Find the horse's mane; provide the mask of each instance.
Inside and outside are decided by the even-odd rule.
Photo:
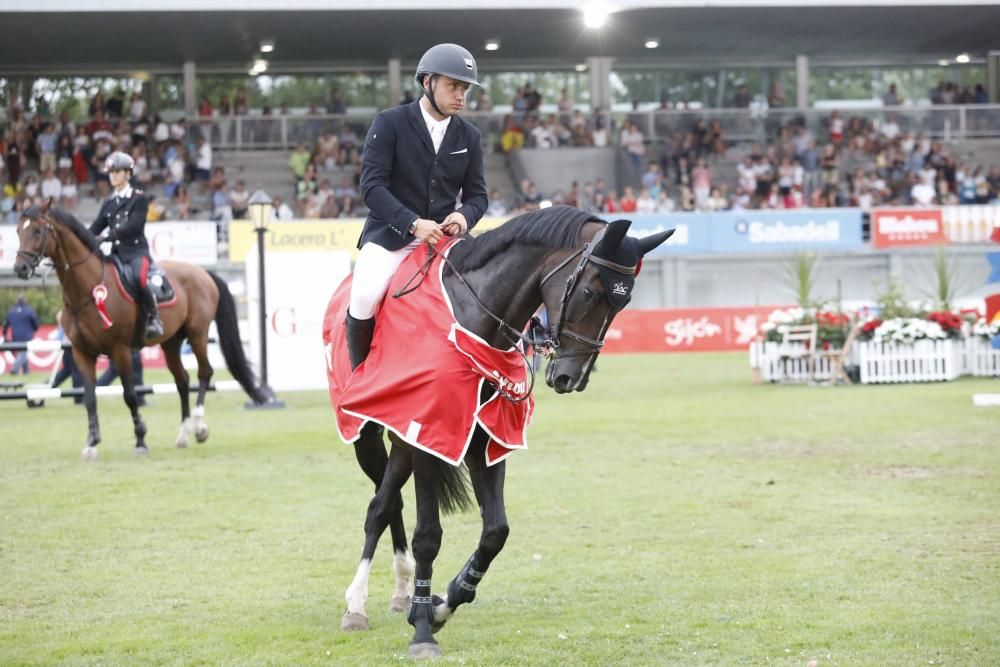
[[[459,271],[475,270],[485,265],[493,258],[517,243],[543,246],[557,249],[575,247],[584,224],[588,222],[605,222],[590,213],[568,206],[554,206],[516,216],[498,228],[455,246],[449,257]]]
[[[89,228],[79,221],[69,212],[57,207],[51,207],[48,211],[48,215],[67,228],[81,241],[87,249],[93,252],[98,252],[100,248],[100,243],[96,237],[90,232]],[[34,205],[25,212],[23,216],[35,219],[44,217],[40,205]]]

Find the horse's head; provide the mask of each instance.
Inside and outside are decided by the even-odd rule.
[[[52,201],[50,197],[44,204],[30,206],[20,217],[17,230],[19,244],[14,265],[14,271],[18,278],[26,279],[33,275],[44,256],[51,257],[55,251],[56,240],[53,231],[53,224],[49,210]]]
[[[546,383],[558,393],[581,391],[586,387],[591,369],[603,344],[603,339],[613,319],[629,303],[642,257],[665,241],[674,231],[669,230],[638,239],[626,236],[631,221],[617,220],[600,229],[584,248],[571,255],[542,278],[543,297],[550,323],[546,338],[555,343],[555,354],[546,371]],[[565,281],[551,278],[566,276]]]

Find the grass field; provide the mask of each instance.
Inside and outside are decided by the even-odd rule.
[[[832,664],[837,665],[1000,665],[1000,409],[973,408],[971,393],[1000,390],[998,381],[968,379],[942,384],[862,387],[752,386],[745,354],[607,357],[584,394],[562,397],[540,390],[530,450],[510,458],[506,493],[512,533],[472,605],[464,606],[439,636],[445,662],[484,665]],[[64,400],[30,412],[22,402],[0,404],[0,664],[205,665],[381,665],[404,661],[411,627],[387,609],[392,586],[388,535],[380,546],[370,587],[371,632],[344,634],[338,625],[361,546],[363,514],[372,492],[347,446],[338,441],[324,392],[286,394],[287,411],[245,412],[236,393],[208,397],[209,442],[176,451],[177,399],[159,395],[145,412],[151,435],[149,458],[133,458],[130,419],[117,399],[100,399],[104,441],[96,464],[78,461],[85,434],[84,410]],[[436,568],[435,589],[441,590],[474,549],[480,524],[476,513],[444,517],[445,540]],[[407,525],[413,527],[413,502],[408,502]]]

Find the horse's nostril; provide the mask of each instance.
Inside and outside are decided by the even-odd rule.
[[[557,377],[554,384],[555,389],[559,392],[563,392],[568,391],[572,383],[572,379],[570,375],[562,374]]]

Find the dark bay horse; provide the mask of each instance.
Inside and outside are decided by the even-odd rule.
[[[560,394],[584,389],[613,317],[628,303],[641,257],[665,241],[673,230],[638,239],[626,236],[630,221],[620,220],[609,224],[570,207],[554,207],[516,217],[499,228],[454,245],[442,276],[457,322],[499,350],[507,349],[517,342],[536,309],[543,304],[549,314],[549,328],[535,327],[529,341],[554,351],[545,374],[546,384]],[[377,488],[365,521],[366,538],[356,576],[346,591],[348,609],[341,622],[344,630],[368,629],[365,607],[371,563],[380,535],[390,526],[395,555],[393,569],[397,580],[390,609],[404,611],[413,584],[408,620],[415,628],[409,651],[415,658],[441,655],[434,636],[460,605],[474,600],[478,584],[505,543],[509,530],[504,504],[505,462],[486,465],[484,454],[489,435],[478,425],[464,458],[482,520],[482,531],[478,546],[459,573],[449,583],[444,596],[431,595],[432,565],[440,549],[442,534],[439,513],[472,506],[461,469],[412,446],[390,430],[391,449],[387,454],[380,431],[368,424],[355,444],[357,460]],[[418,519],[411,543],[415,564],[409,559],[402,517],[401,489],[412,474],[415,486]],[[492,397],[498,388],[486,384],[480,402]]]
[[[19,247],[14,267],[16,276],[28,279],[46,256],[53,262],[63,291],[64,306],[61,323],[72,343],[73,357],[84,378],[84,401],[88,417],[88,435],[82,458],[96,459],[100,433],[96,408],[95,365],[100,353],[109,356],[118,368],[126,402],[133,418],[136,454],[147,453],[145,424],[140,416],[133,382],[131,349],[142,336],[136,303],[121,293],[115,266],[100,250],[100,243],[88,229],[70,214],[47,204],[31,206],[21,217],[18,225]],[[208,428],[204,419],[204,400],[213,372],[207,353],[210,322],[216,321],[219,341],[227,367],[255,403],[267,403],[270,390],[258,386],[245,356],[239,334],[235,303],[226,283],[218,276],[197,266],[178,262],[163,262],[161,266],[173,287],[176,297],[172,304],[160,308],[165,335],[147,343],[161,346],[180,395],[182,423],[175,445],[185,447],[191,434],[201,443],[208,438]],[[189,376],[181,361],[181,346],[185,339],[189,341],[198,364],[198,393],[193,417],[189,405]]]

